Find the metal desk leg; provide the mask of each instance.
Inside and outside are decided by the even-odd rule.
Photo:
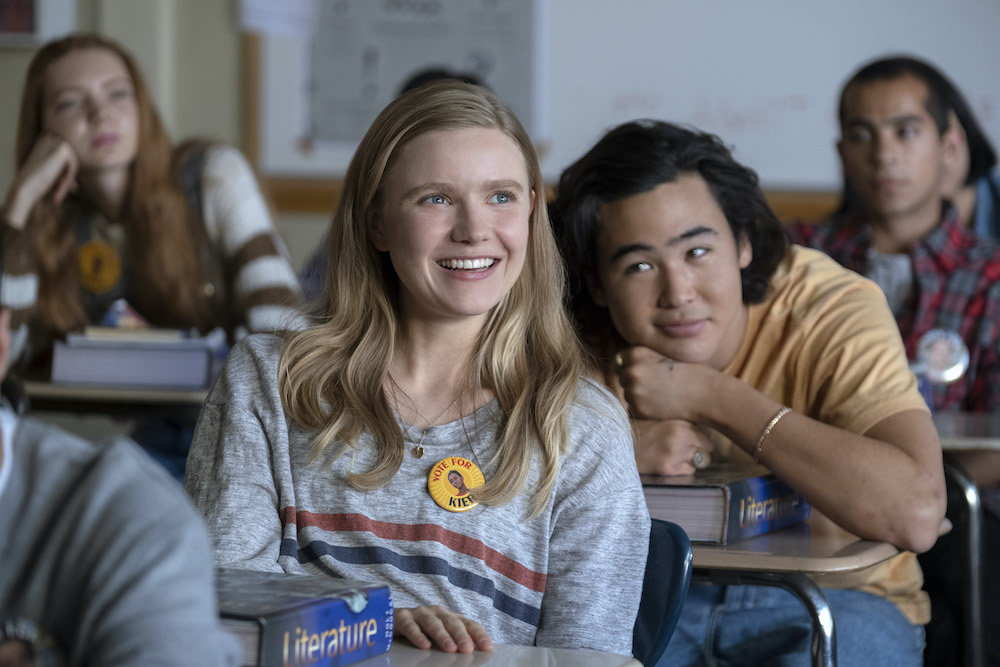
[[[945,473],[957,485],[966,501],[968,538],[966,548],[965,574],[963,580],[965,591],[963,610],[963,620],[965,651],[965,664],[970,667],[982,667],[985,663],[982,640],[983,635],[982,618],[982,583],[981,562],[983,511],[977,486],[960,466],[946,455],[944,465]]]
[[[836,635],[833,617],[827,600],[821,589],[804,574],[797,572],[781,572],[722,570],[705,570],[696,568],[693,575],[695,579],[706,580],[718,585],[763,585],[780,587],[794,594],[804,605],[811,616],[813,624],[812,655],[814,667],[837,667]]]

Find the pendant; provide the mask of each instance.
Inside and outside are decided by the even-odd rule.
[[[463,512],[475,507],[479,504],[469,496],[470,491],[485,484],[485,479],[482,472],[476,464],[462,457],[447,457],[437,462],[432,468],[428,478],[428,489],[432,497],[439,506],[451,512]]]
[[[415,445],[410,451],[412,456],[418,459],[422,457],[424,453],[424,449],[419,445]]]

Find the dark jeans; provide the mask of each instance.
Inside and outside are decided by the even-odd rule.
[[[149,455],[165,467],[178,482],[183,483],[187,456],[192,442],[195,418],[156,418],[139,421],[132,435],[132,437]]]
[[[678,625],[657,667],[795,667],[811,664],[812,621],[801,601],[782,588],[751,585],[728,586],[704,585],[696,582],[692,584]],[[924,646],[924,627],[910,623],[894,604],[876,595],[849,589],[824,589],[836,625],[838,663],[842,667],[914,667],[920,664]]]

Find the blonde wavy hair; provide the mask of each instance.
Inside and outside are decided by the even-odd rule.
[[[279,368],[279,389],[286,412],[303,427],[318,432],[314,454],[329,446],[338,446],[337,457],[354,447],[365,430],[372,434],[377,461],[370,470],[348,475],[349,484],[364,491],[384,486],[400,468],[404,454],[403,435],[383,389],[399,332],[398,279],[388,258],[374,248],[369,236],[369,220],[381,214],[383,184],[408,142],[428,132],[469,128],[495,128],[514,140],[522,152],[536,200],[531,214],[525,264],[510,292],[494,307],[479,338],[476,355],[468,374],[473,385],[492,389],[506,418],[490,466],[497,466],[486,484],[473,490],[476,500],[488,506],[509,502],[526,484],[536,452],[541,463],[540,483],[532,500],[533,516],[542,511],[555,485],[559,459],[568,447],[567,411],[575,397],[582,364],[579,343],[563,304],[565,276],[544,205],[544,188],[534,144],[510,108],[490,91],[480,87],[452,81],[426,85],[400,96],[382,111],[363,138],[347,170],[341,194],[327,237],[330,265],[314,326],[300,332],[287,334]]]

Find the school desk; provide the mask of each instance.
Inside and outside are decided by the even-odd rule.
[[[784,588],[799,598],[809,612],[813,622],[812,664],[816,666],[833,666],[837,664],[835,627],[828,602],[820,587],[809,578],[808,574],[825,574],[858,570],[878,564],[899,553],[899,549],[889,543],[859,539],[839,531],[819,531],[806,523],[724,545],[693,544],[694,578],[720,585],[764,585]]]
[[[962,467],[954,458],[949,456],[949,452],[977,450],[1000,450],[1000,415],[985,413],[940,412],[933,416],[945,455],[945,470],[950,479],[960,490],[965,503],[963,511],[967,512],[967,529],[968,535],[965,546],[964,580],[963,637],[965,645],[965,664],[971,667],[980,667],[986,663],[981,639],[983,635],[982,610],[982,574],[980,558],[982,548],[983,510],[978,488]]]
[[[937,412],[932,416],[939,434],[943,449],[947,451],[972,450],[1000,450],[1000,413]]]
[[[96,413],[114,415],[124,415],[170,413],[175,415],[178,411],[199,409],[207,395],[207,390],[172,389],[89,385],[61,384],[35,380],[24,380],[23,386],[29,398],[31,410]]]
[[[387,654],[367,659],[353,664],[357,667],[456,667],[471,667],[481,665],[492,667],[521,667],[525,665],[542,665],[546,667],[643,667],[637,660],[623,656],[593,651],[508,645],[496,645],[492,652],[476,652],[469,654],[445,653],[438,650],[423,650],[415,648],[407,640],[396,638]]]

